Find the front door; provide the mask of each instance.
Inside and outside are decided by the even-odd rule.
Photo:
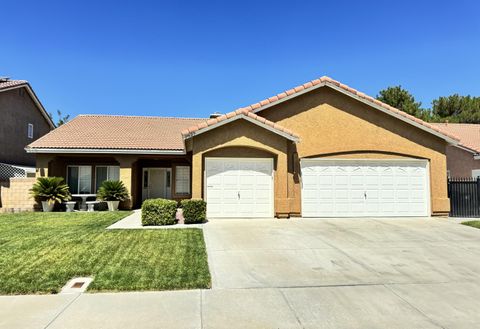
[[[143,173],[143,183],[142,200],[158,198],[171,199],[171,168],[144,168]]]

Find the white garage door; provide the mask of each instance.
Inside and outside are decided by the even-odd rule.
[[[307,217],[329,217],[386,216],[429,216],[429,187],[427,161],[417,160],[408,161],[396,160],[347,160],[303,159],[301,163],[302,177],[302,216]]]
[[[211,218],[228,217],[273,217],[273,159],[269,158],[205,158],[205,164],[206,184],[207,216]]]

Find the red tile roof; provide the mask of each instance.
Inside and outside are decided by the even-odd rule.
[[[237,116],[251,119],[271,128],[279,133],[288,135],[295,139],[300,138],[294,132],[254,113],[277,103],[289,96],[293,97],[312,90],[317,86],[328,86],[340,88],[352,96],[361,98],[371,104],[401,116],[412,122],[418,124],[451,140],[459,140],[454,133],[443,127],[428,123],[379,101],[333,79],[326,77],[322,77],[259,102],[251,105],[212,119],[197,119],[127,116],[91,115],[82,115],[53,131],[29,145],[28,148],[90,149],[161,150],[184,150],[184,144],[183,139],[197,134],[206,128],[218,125],[227,120]]]
[[[294,139],[298,139],[300,137],[292,131],[278,124],[268,120],[258,115],[251,112],[246,109],[239,109],[220,116],[216,118],[209,119],[196,125],[187,128],[182,131],[183,138],[189,138],[203,129],[209,127],[219,124],[227,120],[237,116],[241,116],[250,118],[258,122],[262,125],[268,126],[277,132],[284,133],[290,136]]]
[[[480,153],[480,124],[475,124],[453,123],[433,123],[431,124],[441,129],[457,136],[460,140],[459,145],[470,149],[475,152]]]
[[[28,81],[24,80],[10,80],[6,81],[0,81],[0,90],[9,88],[21,85],[28,84]]]
[[[378,106],[394,114],[400,115],[412,123],[416,123],[451,139],[458,140],[456,136],[433,125],[415,117],[397,109],[391,106],[361,92],[329,77],[325,76],[308,82],[263,100],[230,113],[236,113],[240,110],[240,114],[245,110],[249,112],[256,112],[260,111],[264,108],[272,106],[289,96],[294,97],[308,91],[315,89],[315,87],[325,86],[325,85],[339,88],[345,91],[353,97],[358,97],[366,101],[373,106]],[[198,130],[206,127],[196,127],[194,126],[189,128],[189,130]],[[224,120],[226,115],[216,119],[218,120]]]
[[[184,143],[181,132],[185,128],[205,121],[205,119],[183,118],[151,117],[106,115],[80,115],[30,144],[27,148],[35,149],[42,148],[73,149],[104,149],[127,150],[184,150]]]

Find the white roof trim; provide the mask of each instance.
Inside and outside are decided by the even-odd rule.
[[[47,122],[51,127],[53,130],[55,127],[55,125],[45,109],[36,95],[33,90],[30,86],[28,82],[26,82],[26,83],[6,88],[0,89],[0,92],[21,88],[26,88],[30,96],[40,111],[41,113],[47,121]]]
[[[317,89],[326,86],[338,91],[359,101],[403,121],[432,134],[444,140],[453,145],[457,145],[458,141],[445,135],[430,128],[420,124],[399,114],[395,113],[376,104],[353,93],[343,89],[330,82],[326,81],[292,94],[288,96],[265,105],[253,111],[253,113],[259,112],[276,105],[306,93]]]
[[[201,129],[197,131],[190,133],[186,136],[183,136],[185,140],[201,134],[205,132],[209,131],[218,127],[240,119],[244,119],[263,128],[294,142],[299,142],[299,139],[289,134],[270,126],[252,118],[242,113],[243,114],[238,114],[232,117]]]
[[[25,149],[27,153],[44,153],[59,154],[63,153],[76,154],[147,154],[170,155],[184,155],[187,153],[183,150],[158,150],[136,149],[98,149],[76,148],[31,148],[27,147]]]

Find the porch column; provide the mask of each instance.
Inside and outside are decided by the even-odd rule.
[[[48,177],[49,175],[49,165],[52,160],[54,157],[50,155],[46,154],[36,154],[36,177]]]
[[[192,175],[191,179],[192,189],[192,198],[202,198],[202,180],[203,176],[202,163],[203,153],[199,152],[192,155]]]
[[[130,199],[126,201],[122,202],[122,208],[132,209],[133,204],[133,200],[135,191],[132,190],[133,186],[132,181],[133,177],[132,176],[132,169],[133,163],[135,159],[131,157],[125,156],[119,156],[115,158],[119,162],[120,170],[120,179],[128,190],[130,195]]]

